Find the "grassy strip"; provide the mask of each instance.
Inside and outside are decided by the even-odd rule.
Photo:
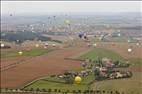
[[[27,56],[33,56],[31,57],[43,55],[51,51],[53,51],[53,49],[47,49],[35,48],[37,49],[26,50],[22,50],[23,54],[21,55],[19,55],[17,50],[15,51],[7,51],[3,52],[5,51],[1,52],[1,58],[10,58],[14,57]]]
[[[123,61],[124,61],[124,58],[122,57],[118,54],[110,50],[103,48],[94,48],[94,49],[83,55],[78,58],[85,59],[97,60],[99,58],[104,58],[104,57],[112,59],[114,61],[118,60]]]

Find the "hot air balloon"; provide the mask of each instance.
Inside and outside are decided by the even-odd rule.
[[[77,36],[80,38],[84,37],[83,36],[83,34],[81,33]]]
[[[19,51],[18,54],[21,55],[24,53],[21,51]]]
[[[138,46],[141,44],[137,43],[135,44]]]
[[[76,76],[74,80],[75,80],[75,83],[80,84],[82,80],[83,79],[79,76]]]
[[[88,40],[88,38],[85,34],[84,39]]]
[[[56,44],[52,44],[53,47],[56,47]]]
[[[118,37],[122,36],[120,35],[122,34],[118,33]]]
[[[95,43],[92,45],[95,47],[98,45]]]
[[[128,52],[132,52],[132,49],[130,48],[129,47]]]
[[[2,42],[1,44],[1,48],[3,48],[5,46]]]
[[[39,46],[39,44],[34,45],[38,48]]]
[[[47,46],[44,46],[44,49],[47,49]]]
[[[70,20],[65,20],[65,23],[69,25],[70,24]]]
[[[47,43],[45,43],[46,48],[49,44]]]

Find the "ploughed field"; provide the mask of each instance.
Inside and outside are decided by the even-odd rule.
[[[64,72],[66,70],[70,69],[79,68],[81,63],[80,61],[66,60],[63,58],[68,57],[69,57],[79,53],[85,50],[86,50],[86,48],[82,48],[75,47],[71,48],[65,48],[60,50],[56,50],[51,52],[50,53],[39,56],[30,57],[30,59],[25,59],[27,60],[22,62],[24,63],[17,64],[13,67],[8,69],[1,72],[1,86],[3,87],[16,88],[21,87],[26,84],[30,82],[35,79],[46,76],[47,75],[58,74]],[[7,61],[9,58],[6,59],[6,60]],[[14,62],[18,62],[20,61],[16,61]],[[3,63],[2,61],[1,63]],[[23,54],[24,56],[24,53]]]

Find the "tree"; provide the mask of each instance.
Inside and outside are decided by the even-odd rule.
[[[74,80],[72,76],[70,75],[68,75],[64,78],[66,83],[68,84],[72,84]]]
[[[120,60],[118,60],[114,62],[115,66],[118,66],[120,62],[118,61]]]
[[[5,88],[6,93],[8,90],[8,88]]]
[[[77,92],[75,90],[72,91],[73,93],[74,94]]]
[[[38,92],[41,90],[38,88],[35,90]]]
[[[46,89],[44,88],[41,90],[44,92],[46,92]]]
[[[48,89],[49,94],[52,90],[50,89]]]
[[[59,93],[62,91],[59,89],[58,92]]]
[[[94,73],[96,80],[99,80],[100,74],[100,73],[99,69],[95,69],[94,72]]]
[[[32,89],[31,87],[30,91],[34,91],[33,87]]]
[[[54,92],[57,92],[57,89],[54,89]]]
[[[81,93],[81,90],[78,90],[78,93]]]

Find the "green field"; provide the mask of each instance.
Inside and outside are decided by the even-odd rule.
[[[137,69],[141,69],[142,67],[142,59],[130,59],[131,66],[125,70],[130,70],[134,73],[133,74],[132,78],[124,79],[111,80],[107,80],[99,82],[96,82],[90,86],[92,87],[90,88],[94,89],[109,90],[114,90],[123,91],[127,93],[125,94],[142,94],[142,82],[141,83],[142,79],[142,71],[141,71]],[[141,92],[141,93],[137,93],[137,92]]]
[[[4,58],[10,58],[14,57],[27,56],[38,56],[46,54],[54,49],[46,49],[38,48],[34,48],[36,49],[26,50],[19,50],[23,52],[23,54],[21,55],[18,54],[19,51],[18,50],[12,51],[7,51],[9,50],[5,51],[1,51],[1,57]]]
[[[132,78],[119,79],[111,80],[98,81],[98,82],[95,81],[94,83],[89,85],[89,83],[95,79],[94,75],[90,75],[82,80],[81,84],[77,85],[78,84],[65,84],[64,81],[56,78],[45,78],[41,80],[39,80],[33,83],[26,87],[24,88],[27,89],[31,89],[31,88],[35,89],[39,88],[40,89],[44,89],[42,88],[49,90],[47,89],[52,89],[52,90],[56,89],[60,89],[62,91],[70,90],[68,91],[77,90],[85,90],[89,89],[94,90],[105,90],[107,91],[116,90],[125,92],[127,94],[134,94],[138,92],[140,93],[137,94],[141,94],[140,92],[142,92],[142,84],[141,80],[142,74],[141,76],[142,72],[140,70],[142,66],[142,59],[129,59],[131,66],[127,68],[122,68],[122,70],[128,70],[132,71],[133,75]],[[110,58],[113,60],[119,60],[124,61],[125,59],[118,54],[110,50],[109,50],[102,48],[95,48],[91,51],[90,51],[83,55],[78,58],[85,59],[89,59],[96,60],[98,57],[101,58],[105,57]]]
[[[132,93],[133,94],[132,92],[134,92],[134,93],[135,94],[135,92],[141,92],[142,92],[142,81],[141,83],[142,79],[142,71],[140,71],[142,67],[142,59],[128,59],[130,64],[132,65],[128,68],[125,68],[125,70],[129,70],[132,71],[133,75],[132,78],[123,79],[111,80],[106,80],[98,82],[95,82],[95,83],[91,85],[91,88],[95,90],[97,89],[106,90],[114,90],[123,91],[127,93],[128,94]],[[82,59],[90,59],[95,60],[99,57],[100,58],[104,57],[111,58],[113,60],[119,60],[124,61],[124,58],[122,57],[118,54],[110,50],[109,50],[102,48],[94,48],[93,50],[79,57]]]
[[[110,50],[102,48],[94,48],[94,49],[79,57],[79,58],[83,59],[87,59],[96,60],[99,58],[105,58],[103,57],[108,58],[109,58],[113,60],[113,61],[117,60],[124,61],[124,58],[122,57],[118,54]]]
[[[93,80],[94,82],[95,76],[92,74],[86,77],[82,78],[82,80],[80,84],[72,83],[74,84],[67,84],[66,85],[65,80],[57,78],[58,77],[49,77],[39,80],[35,82],[34,82],[28,86],[23,89],[31,89],[32,88],[36,90],[37,88],[42,89],[43,89],[43,88],[47,90],[50,89],[54,90],[55,89],[60,89],[61,91],[68,90],[72,90],[70,91],[75,90],[85,90],[89,89],[90,85],[89,85]]]

